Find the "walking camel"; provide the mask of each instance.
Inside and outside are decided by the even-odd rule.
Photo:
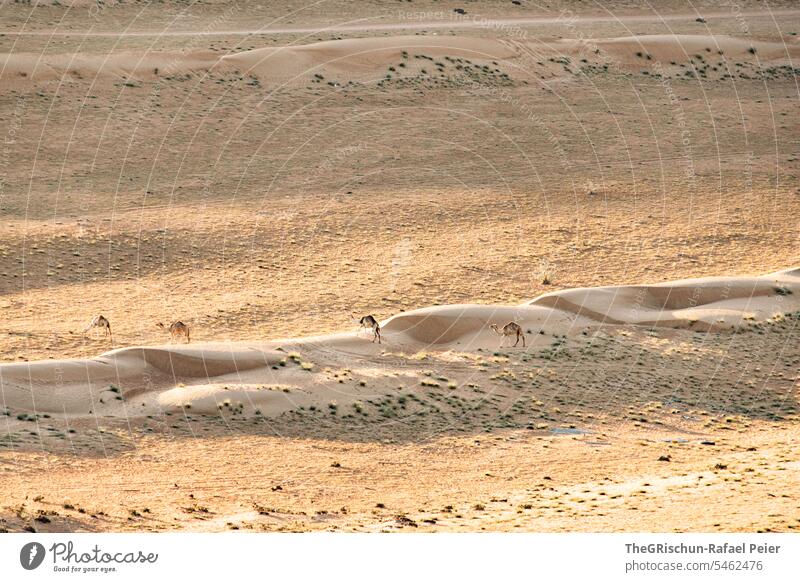
[[[381,338],[380,326],[376,319],[371,315],[362,316],[358,321],[362,329],[372,329],[373,333],[373,338],[372,342],[374,343],[375,339],[377,339],[379,344],[382,343]],[[357,319],[353,313],[353,319]]]
[[[523,347],[525,347],[525,340],[522,328],[521,326],[514,322],[510,322],[501,329],[500,330],[496,324],[491,324],[490,328],[503,337],[501,341],[501,348],[506,337],[515,337],[516,339],[513,347],[516,347],[521,339],[522,341]]]
[[[113,344],[113,338],[111,330],[110,323],[108,319],[102,315],[98,315],[93,318],[89,324],[83,331],[84,335],[91,330],[96,330],[98,329],[103,330]]]
[[[157,322],[156,326],[162,329],[168,330],[172,340],[177,340],[184,336],[186,343],[190,343],[190,329],[187,325],[180,321],[176,321],[167,327],[161,322]]]

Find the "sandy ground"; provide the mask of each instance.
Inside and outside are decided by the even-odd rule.
[[[743,4],[740,13],[701,3],[669,2],[655,11],[620,1],[604,12],[566,1],[541,10],[526,2],[481,2],[454,16],[458,3],[364,4],[337,3],[259,8],[212,2],[199,6],[68,2],[48,6],[6,2],[0,27],[0,186],[0,355],[0,528],[13,531],[225,530],[788,531],[800,525],[797,393],[800,238],[796,109],[800,14],[794,3]],[[527,347],[504,348],[488,324],[522,323]],[[385,324],[383,345],[356,330],[351,314],[372,313]],[[190,324],[193,344],[173,345],[156,321]],[[81,330],[99,312],[111,320],[113,340]]]

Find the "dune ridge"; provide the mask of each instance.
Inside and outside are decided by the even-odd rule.
[[[592,39],[556,39],[540,41],[503,40],[465,36],[438,36],[410,35],[334,40],[304,44],[259,48],[223,55],[211,50],[120,52],[108,54],[59,54],[45,55],[23,52],[0,54],[0,79],[7,83],[26,83],[55,80],[84,79],[142,82],[201,73],[221,74],[240,73],[272,82],[306,81],[314,75],[336,76],[337,83],[369,77],[384,78],[389,67],[407,59],[410,67],[404,72],[414,74],[419,72],[413,57],[420,54],[430,60],[447,57],[494,64],[500,60],[519,65],[522,70],[529,68],[531,59],[584,55],[594,60],[611,58],[625,68],[640,68],[650,61],[674,64],[694,59],[697,55],[730,59],[755,65],[786,63],[790,64],[800,56],[800,47],[796,40],[789,43],[758,40],[754,41],[722,35],[665,35],[661,34]]]
[[[518,49],[498,40],[455,36],[408,36],[363,38],[325,41],[306,44],[259,48],[223,55],[210,50],[127,52],[107,54],[63,54],[45,55],[30,53],[8,53],[0,55],[0,79],[7,81],[39,81],[65,78],[124,79],[146,81],[198,72],[228,73],[238,71],[264,79],[283,81],[300,77],[306,79],[320,72],[343,74],[349,76],[384,74],[387,67],[402,60],[404,51],[423,53],[431,58],[448,56],[487,61],[512,58],[518,54]]]
[[[627,62],[641,61],[641,57],[635,54],[639,51],[645,51],[652,59],[663,62],[672,61],[684,61],[687,56],[703,55],[708,58],[708,53],[724,55],[726,58],[749,59],[757,56],[763,62],[796,57],[800,48],[795,38],[788,43],[762,40],[754,40],[724,35],[678,34],[653,34],[608,38],[588,39],[581,44],[595,46]],[[560,42],[566,46],[574,46],[576,42],[568,39]]]
[[[314,373],[325,367],[356,367],[377,377],[392,375],[380,370],[387,352],[412,354],[427,351],[466,353],[478,350],[496,350],[501,340],[488,326],[516,320],[525,330],[528,351],[538,351],[554,337],[594,333],[615,326],[644,326],[655,329],[733,333],[742,328],[800,310],[800,269],[793,268],[757,277],[710,277],[655,284],[573,289],[551,292],[517,306],[483,305],[453,305],[429,307],[395,315],[383,322],[384,344],[374,343],[362,332],[257,343],[217,343],[119,348],[91,359],[29,362],[0,365],[0,389],[7,409],[78,416],[134,416],[190,406],[195,413],[214,413],[221,406],[238,406],[273,416],[291,409],[336,398],[345,402],[355,402],[361,395],[347,392],[331,375]]]

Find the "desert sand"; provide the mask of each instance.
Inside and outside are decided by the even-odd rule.
[[[424,308],[393,316],[381,324],[382,342],[376,342],[371,330],[266,343],[233,343],[119,348],[91,360],[61,360],[3,365],[0,376],[7,413],[23,411],[16,424],[23,432],[30,415],[61,415],[66,423],[96,416],[129,420],[154,415],[191,413],[217,415],[225,408],[237,415],[274,417],[299,410],[363,408],[362,398],[393,399],[402,388],[445,388],[458,398],[474,376],[458,379],[434,378],[428,358],[451,360],[455,371],[473,363],[476,372],[489,364],[480,354],[502,358],[496,350],[520,352],[524,362],[530,353],[547,361],[572,342],[579,342],[579,351],[591,351],[595,340],[602,344],[609,336],[643,328],[655,334],[665,329],[678,330],[690,337],[698,333],[732,334],[749,332],[800,314],[800,268],[755,278],[740,277],[695,279],[655,285],[577,289],[548,293],[520,306],[458,305]],[[510,321],[519,323],[528,339],[521,343],[490,329],[492,323],[501,328]],[[541,363],[522,371],[523,376],[536,377],[541,371]]]
[[[797,84],[800,12],[793,3],[742,3],[739,11],[701,3],[668,2],[658,8],[620,2],[601,9],[570,1],[543,8],[529,3],[485,2],[466,5],[434,2],[259,6],[74,2],[50,5],[8,4],[0,25],[0,124],[4,137],[0,198],[0,530],[34,531],[790,531],[800,527],[798,424],[800,288]],[[526,347],[511,345],[488,326],[520,323]],[[193,342],[173,342],[156,321],[188,323]],[[380,345],[351,318],[369,313],[382,322]],[[114,340],[82,329],[100,312],[110,319]]]
[[[0,367],[7,433],[1,444],[10,451],[46,450],[50,455],[105,457],[98,468],[144,462],[143,471],[154,471],[157,479],[117,477],[117,486],[141,499],[141,510],[125,495],[115,503],[128,509],[127,524],[101,510],[89,511],[92,522],[68,517],[77,507],[71,500],[57,508],[41,493],[28,508],[29,495],[4,522],[20,528],[29,519],[56,528],[167,529],[175,527],[204,531],[226,528],[266,530],[347,529],[366,531],[418,528],[572,530],[661,528],[665,513],[678,511],[675,496],[695,496],[702,479],[704,503],[724,508],[727,496],[742,496],[747,482],[770,510],[768,521],[749,510],[721,518],[715,513],[674,529],[794,529],[796,455],[790,444],[797,419],[797,329],[800,318],[800,268],[757,277],[716,277],[652,285],[576,289],[545,294],[518,306],[458,305],[423,308],[393,316],[382,323],[382,344],[365,331],[261,343],[230,342],[119,348],[96,358],[9,364]],[[407,501],[378,501],[370,514],[364,502],[391,485],[375,467],[357,471],[365,490],[332,493],[324,508],[307,498],[309,485],[294,472],[301,467],[283,459],[283,474],[273,466],[254,469],[245,447],[298,447],[304,455],[311,439],[330,443],[321,447],[335,471],[353,474],[351,450],[375,462],[363,449],[368,442],[382,464],[400,464],[416,474],[419,460],[398,461],[417,447],[440,450],[450,465],[428,478],[460,481],[459,472],[485,467],[481,501],[465,507],[464,492],[451,483],[449,496],[435,483],[425,497],[440,507],[409,511]],[[230,478],[227,467],[209,466],[207,456],[225,459],[230,454],[243,455],[245,491],[214,496],[225,510],[196,503],[201,490],[219,491]],[[466,434],[469,447],[506,441],[506,472],[528,472],[520,484],[498,483],[494,461],[464,451]],[[550,473],[575,470],[571,463],[586,463],[610,476],[577,487],[573,479],[556,489],[543,482],[532,488],[529,479],[552,481]],[[79,501],[82,514],[94,485],[80,485],[72,462],[59,470],[59,494]],[[8,491],[40,491],[30,480],[44,471],[16,467],[6,478]],[[169,506],[187,495],[172,464],[190,467],[201,458],[206,465],[199,481],[187,479],[189,506]],[[150,449],[164,445],[152,433],[182,441],[178,460],[162,456],[153,464]],[[488,327],[518,321],[528,339],[523,348]],[[679,462],[680,474],[655,470],[654,464]],[[282,502],[288,493],[295,509],[277,509],[264,503]],[[580,525],[551,516],[562,514],[589,519]],[[174,477],[172,495],[162,499],[166,476]],[[705,447],[718,462],[702,470]],[[783,502],[773,501],[776,487],[787,487]],[[638,496],[649,508],[636,518]],[[327,481],[323,473],[307,477],[313,484]],[[760,444],[748,447],[728,431]],[[222,441],[216,455],[209,450],[209,441]],[[444,443],[457,449],[456,464]],[[778,454],[775,466],[762,459]],[[493,510],[484,517],[487,495]],[[165,522],[163,512],[181,515]],[[352,517],[347,505],[361,506]],[[328,510],[332,500],[346,505]],[[644,476],[634,471],[647,464]]]

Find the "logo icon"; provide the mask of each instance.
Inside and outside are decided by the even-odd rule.
[[[37,542],[30,542],[23,546],[20,552],[20,562],[23,568],[27,570],[33,570],[39,567],[45,558],[45,549],[43,545]]]

